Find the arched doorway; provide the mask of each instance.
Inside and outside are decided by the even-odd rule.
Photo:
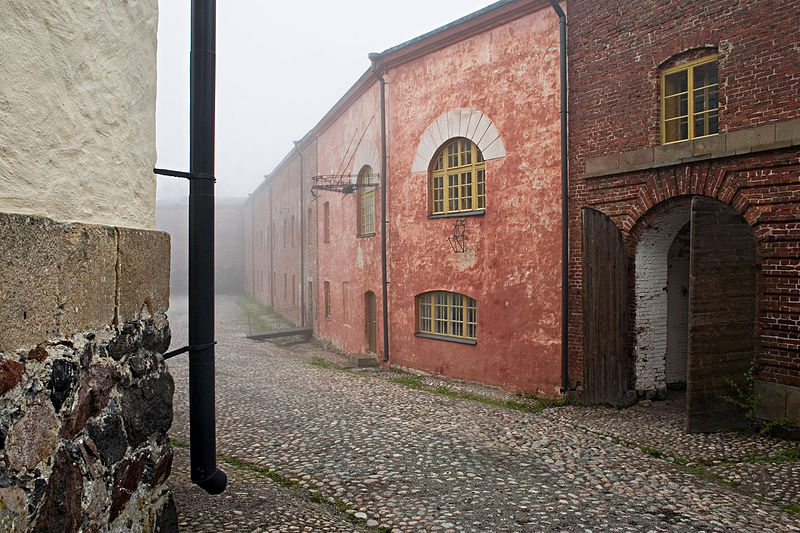
[[[697,432],[735,428],[745,423],[741,412],[725,398],[735,396],[734,382],[742,388],[744,376],[752,363],[755,351],[755,235],[741,215],[728,205],[708,197],[694,196],[678,201],[652,218],[643,230],[635,249],[634,288],[635,303],[634,382],[638,393],[653,391],[660,395],[668,386],[686,384],[687,430]]]

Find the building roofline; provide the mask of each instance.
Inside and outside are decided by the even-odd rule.
[[[488,30],[502,25],[549,6],[549,0],[501,0],[431,31],[378,53],[368,54],[374,66],[383,72]],[[297,155],[297,151],[303,149],[320,135],[346,110],[370,89],[378,80],[369,67],[334,105],[302,139],[296,142],[296,149],[291,150],[274,168],[250,196],[257,194],[273,175],[277,174]]]

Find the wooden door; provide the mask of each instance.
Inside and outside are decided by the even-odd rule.
[[[604,214],[591,208],[582,208],[583,276],[584,376],[584,402],[588,404],[620,403],[628,385],[629,360],[627,336],[629,323],[628,318],[628,258],[622,234],[612,220]]]
[[[365,295],[365,332],[367,344],[367,351],[374,353],[377,351],[377,331],[376,308],[376,297],[374,293],[369,290]]]
[[[744,413],[730,401],[738,397],[737,387],[743,391],[747,389],[745,376],[754,359],[755,349],[755,337],[754,333],[756,280],[755,236],[747,222],[731,207],[716,200],[704,197],[696,197],[692,199],[691,218],[689,331],[689,345],[687,391],[687,432],[708,432],[739,428],[746,424]]]

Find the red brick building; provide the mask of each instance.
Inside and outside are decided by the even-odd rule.
[[[743,377],[753,364],[756,391],[763,399],[756,415],[774,419],[800,418],[800,34],[800,1],[745,2],[716,0],[686,1],[598,2],[569,1],[569,71],[570,255],[569,372],[573,388],[579,386],[589,402],[619,401],[627,389],[642,395],[661,396],[669,386],[686,386],[689,430],[713,430],[734,424],[740,415],[724,398],[738,396],[731,382],[748,387]]]

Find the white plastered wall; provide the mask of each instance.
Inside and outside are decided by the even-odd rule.
[[[152,171],[156,159],[155,127],[157,0],[120,1],[116,0],[18,0],[0,3],[0,51],[0,211],[45,216],[61,221],[75,221],[149,229],[155,228],[155,178]]]
[[[640,391],[666,388],[666,367],[668,296],[667,290],[668,276],[668,255],[670,247],[679,231],[690,219],[690,205],[678,206],[656,218],[644,231],[636,247],[635,260],[635,278],[636,332],[635,355],[636,389]]]

